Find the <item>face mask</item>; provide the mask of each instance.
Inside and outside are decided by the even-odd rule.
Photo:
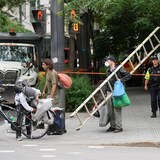
[[[107,67],[111,66],[110,65],[108,61],[106,61],[104,65]]]

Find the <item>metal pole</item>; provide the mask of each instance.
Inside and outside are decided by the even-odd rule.
[[[51,0],[51,58],[58,58],[58,63],[55,63],[54,65],[54,69],[58,71],[63,71],[64,69],[64,17],[62,16],[58,16],[57,14],[58,12],[63,10],[64,4],[64,0],[62,0],[60,3],[59,0]],[[61,90],[61,94],[59,107],[65,108],[65,94],[64,90]]]
[[[56,63],[54,67],[56,70],[60,71],[64,70],[64,17],[62,16],[58,16],[57,14],[58,12],[63,10],[64,5],[64,1],[60,2],[57,0],[51,0],[51,58],[57,57],[58,59],[58,63]]]
[[[88,27],[88,13],[86,12],[85,14],[84,12],[81,18],[83,23],[83,26],[81,26],[80,34],[81,36],[80,43],[81,47],[80,56],[80,68],[83,68],[84,70],[88,70],[90,64],[89,49],[89,42]]]

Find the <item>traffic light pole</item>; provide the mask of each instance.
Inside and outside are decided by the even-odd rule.
[[[62,16],[58,16],[57,14],[58,12],[63,10],[64,4],[64,0],[60,0],[62,1],[60,3],[59,0],[51,0],[51,58],[55,58],[55,57],[59,60],[57,61],[59,62],[54,64],[54,69],[58,71],[63,71],[64,69],[64,17]],[[63,90],[61,90],[61,94],[59,107],[65,108],[65,91]]]
[[[86,72],[89,68],[90,64],[89,49],[89,36],[88,29],[89,31],[88,26],[88,13],[83,13],[82,18],[81,16],[82,23],[83,21],[83,26],[81,26],[80,31],[80,38],[81,36],[80,41],[80,68],[83,68]]]
[[[51,0],[51,58],[58,58],[58,63],[55,64],[54,67],[56,70],[60,71],[64,70],[64,17],[62,16],[58,16],[57,14],[58,12],[63,10],[64,5],[64,1],[59,2],[59,0]]]

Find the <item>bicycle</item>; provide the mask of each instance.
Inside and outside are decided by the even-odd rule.
[[[38,120],[38,121],[33,120],[31,114],[29,112],[25,111],[23,113],[23,118],[21,126],[22,126],[21,130],[23,135],[30,139],[37,139],[41,138],[47,134],[49,130],[50,125],[51,125],[50,123],[46,123],[43,119]],[[16,131],[18,128],[16,124],[16,120],[13,121],[11,117],[14,115],[10,112],[17,112],[14,114],[17,114],[19,106],[15,108],[5,104],[3,103],[8,101],[5,100],[5,99],[0,96],[0,114],[7,122],[11,124],[11,129],[14,131]],[[51,115],[54,122],[54,118],[55,114],[54,111],[48,110],[49,111],[45,111],[50,114],[50,117]],[[9,109],[9,110],[6,114],[2,109],[2,107],[5,107]],[[41,124],[45,124],[43,126],[43,128],[41,128],[37,127]]]

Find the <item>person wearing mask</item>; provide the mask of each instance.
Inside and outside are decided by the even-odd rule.
[[[107,130],[107,132],[111,132],[118,133],[123,131],[122,124],[122,108],[116,108],[113,106],[112,97],[111,97],[107,102],[109,113],[110,122],[110,126]],[[115,76],[112,76],[110,80],[109,81],[113,89],[114,85],[114,84],[117,80],[116,76],[117,74],[118,79],[125,85],[125,82],[131,78],[131,76],[129,72],[128,72],[122,67],[116,74]],[[105,60],[105,65],[107,68],[107,78],[118,66],[117,64],[116,66],[116,61],[115,57],[110,55],[111,56],[106,57]],[[106,87],[106,92],[108,93],[112,92],[107,82]]]
[[[153,118],[157,117],[157,114],[156,113],[159,105],[159,109],[160,107],[160,67],[158,58],[156,54],[152,55],[154,56],[151,56],[153,66],[148,69],[145,75],[145,80],[144,89],[147,90],[145,91],[150,90],[151,102],[151,111],[152,113],[151,118]]]

